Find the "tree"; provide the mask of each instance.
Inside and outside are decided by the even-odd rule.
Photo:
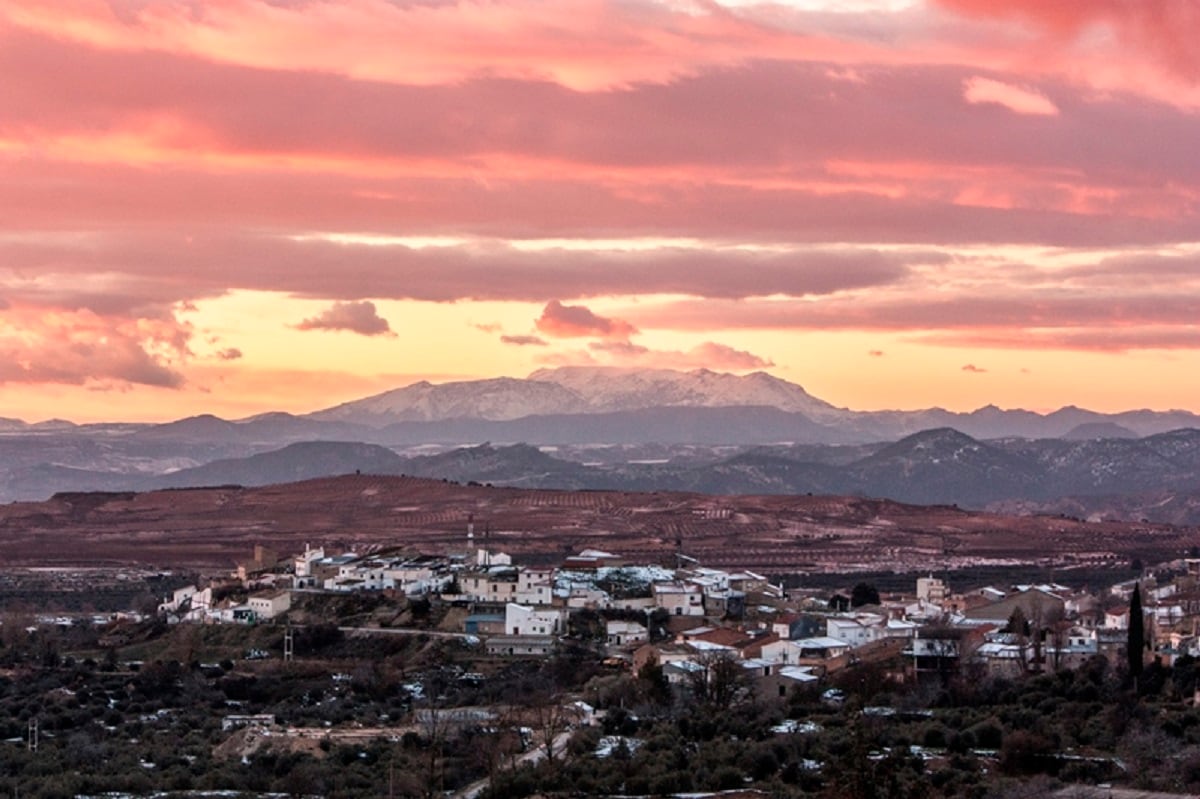
[[[1145,639],[1144,622],[1140,589],[1140,585],[1135,583],[1130,602],[1126,652],[1130,675],[1136,680],[1143,673],[1143,651]]]
[[[657,658],[652,655],[637,672],[637,684],[646,697],[648,701],[662,705],[669,704],[671,697],[671,688],[664,673],[663,669]]]
[[[564,737],[570,729],[571,716],[562,703],[562,697],[553,691],[547,691],[532,699],[529,716],[535,739],[541,750],[544,761],[554,769],[556,754],[562,750],[565,743]]]
[[[1051,648],[1052,667],[1056,672],[1062,669],[1063,655],[1069,643],[1069,635],[1073,625],[1070,621],[1064,618],[1059,618],[1052,621],[1048,629],[1049,641]]]
[[[605,641],[607,633],[606,621],[598,611],[590,608],[582,608],[571,612],[567,621],[568,634],[575,637],[586,641],[599,642]]]
[[[699,653],[692,661],[699,667],[688,673],[688,682],[694,698],[703,703],[722,708],[727,708],[752,696],[753,687],[748,674],[741,661],[728,650],[710,650]]]
[[[500,713],[483,729],[477,731],[472,748],[473,758],[486,772],[489,785],[494,784],[501,771],[506,765],[510,768],[515,766],[517,757],[521,752],[522,744],[519,726],[510,709]]]
[[[1013,610],[1003,631],[1020,636],[1029,636],[1031,631],[1030,624],[1022,608],[1017,605]]]
[[[1023,609],[1018,605],[1013,610],[1003,631],[1013,636],[1018,647],[1021,666],[1023,672],[1028,672],[1031,668],[1029,645],[1032,627]]]
[[[856,608],[865,605],[878,605],[880,602],[880,596],[878,590],[872,585],[864,582],[860,582],[853,587],[850,600],[851,607]]]
[[[446,771],[446,748],[451,739],[461,731],[462,715],[441,706],[438,699],[431,699],[426,707],[418,709],[416,713],[417,723],[422,732],[422,743],[425,747],[425,772],[423,776],[425,787],[424,796],[428,799],[439,795],[444,786]],[[437,689],[426,683],[426,695],[433,697],[437,696]]]

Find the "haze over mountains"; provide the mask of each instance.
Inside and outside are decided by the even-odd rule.
[[[1200,484],[1200,431],[1200,417],[1185,411],[1102,414],[1068,406],[1049,414],[986,407],[966,414],[940,410],[861,412],[832,406],[793,384],[760,371],[742,376],[712,372],[570,367],[536,371],[527,379],[501,378],[440,384],[419,383],[302,416],[276,412],[233,422],[205,415],[157,425],[0,422],[0,499],[44,499],[56,491],[142,489],[230,483],[257,485],[356,471],[415,475],[536,487],[689,490],[713,493],[861,493],[919,503],[954,503],[974,507],[1003,503],[1007,509],[1191,521],[1200,502],[1190,498]],[[484,441],[534,446],[479,445]]]

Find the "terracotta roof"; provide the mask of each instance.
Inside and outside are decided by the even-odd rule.
[[[689,641],[704,641],[709,643],[732,647],[739,647],[752,639],[745,631],[728,628],[714,628],[697,634],[685,634]]]

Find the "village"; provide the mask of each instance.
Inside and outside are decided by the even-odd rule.
[[[0,620],[0,728],[13,758],[2,775],[27,793],[53,768],[56,796],[169,789],[312,793],[311,784],[341,795],[519,797],[591,786],[596,795],[667,795],[754,787],[747,796],[871,795],[869,785],[883,780],[909,786],[895,795],[987,796],[995,787],[1052,778],[1055,787],[1118,783],[1157,788],[1200,781],[1200,668],[1200,558],[1182,558],[1150,567],[1098,569],[1053,580],[1017,584],[944,569],[893,576],[882,591],[861,571],[808,585],[803,576],[706,566],[681,548],[656,562],[590,547],[520,562],[468,523],[455,542],[424,548],[357,541],[353,549],[323,541],[281,554],[261,545],[234,568],[212,574],[124,571],[124,584],[164,586],[123,612],[11,609]]]
[[[438,630],[498,658],[540,658],[552,655],[567,640],[590,647],[606,665],[623,667],[635,674],[650,664],[660,666],[667,681],[679,691],[694,690],[698,679],[711,680],[715,663],[736,663],[758,697],[786,697],[793,686],[816,684],[845,669],[864,663],[887,664],[896,683],[946,677],[961,672],[1007,678],[1080,667],[1099,656],[1115,666],[1128,660],[1131,597],[1137,585],[1145,630],[1144,661],[1171,667],[1179,657],[1200,655],[1200,558],[1180,559],[1141,576],[1089,591],[1052,583],[983,586],[964,592],[953,592],[948,576],[920,575],[911,592],[883,594],[864,582],[841,594],[783,587],[760,573],[706,568],[680,553],[675,567],[628,562],[618,554],[587,548],[553,566],[525,566],[479,545],[470,524],[461,547],[439,554],[381,550],[360,554],[307,546],[304,551],[283,558],[261,546],[228,577],[176,589],[157,609],[170,624],[289,624],[292,605],[303,596],[367,593],[432,602],[444,610]]]

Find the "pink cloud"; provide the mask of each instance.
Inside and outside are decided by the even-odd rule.
[[[503,343],[518,346],[547,346],[549,343],[540,337],[532,335],[502,335],[499,340]]]
[[[1142,166],[1166,176],[1197,172],[1181,144],[1196,138],[1195,118],[1122,95],[1081,103],[1078,88],[1059,76],[1038,82],[1054,95],[1076,99],[1060,120],[1031,139],[1028,119],[1004,124],[948,100],[962,97],[964,83],[983,80],[1016,89],[1029,83],[1022,75],[981,78],[975,65],[909,65],[875,73],[861,84],[833,79],[826,64],[753,61],[738,69],[697,72],[666,85],[636,84],[618,92],[580,93],[535,80],[470,79],[447,85],[384,85],[308,72],[252,69],[152,52],[117,53],[83,49],[25,34],[9,34],[0,50],[0,70],[13,77],[14,91],[6,99],[6,113],[38,153],[97,162],[214,165],[255,176],[239,193],[252,189],[269,171],[334,173],[353,180],[345,190],[361,206],[388,206],[385,198],[415,198],[403,183],[432,175],[475,182],[481,175],[525,184],[549,177],[561,184],[567,171],[612,192],[654,186],[642,195],[676,201],[662,190],[669,185],[755,186],[775,192],[901,192],[910,199],[924,199],[951,174],[944,167],[1002,165],[1004,169],[979,180],[993,184],[997,174],[1032,181],[1040,189],[1078,185],[1084,171],[1089,181],[1128,180],[1122,162],[1136,155]],[[829,162],[853,160],[924,165],[922,179],[877,183],[829,175]],[[1180,145],[1147,154],[1137,134],[1149,125]],[[1097,125],[1114,132],[1113,136],[1071,147]],[[729,112],[716,119],[709,113],[712,97],[721,97]],[[537,137],[517,120],[539,119]],[[287,100],[298,93],[313,99],[299,108]],[[401,186],[370,185],[392,176]],[[394,108],[414,110],[397,123]],[[774,102],[790,96],[804,97],[804,103]],[[780,137],[783,130],[803,131],[801,136]],[[943,201],[960,194],[943,190]]]
[[[544,334],[556,338],[591,337],[618,340],[624,340],[638,331],[624,320],[601,317],[584,306],[568,306],[555,299],[545,305],[541,316],[534,322],[537,329]]]
[[[916,341],[927,344],[961,347],[1029,350],[1046,349],[1090,352],[1119,353],[1144,350],[1200,350],[1200,331],[1188,326],[1150,326],[1146,327],[1078,329],[1046,331],[1010,330],[989,330],[928,333],[915,337]]]
[[[716,370],[731,370],[738,371],[754,369],[769,368],[775,365],[770,359],[764,358],[744,350],[738,350],[727,345],[709,341],[701,344],[693,348],[686,353],[686,358],[700,366]]]
[[[304,320],[295,326],[299,330],[312,330],[347,331],[366,336],[375,336],[379,335],[394,336],[387,320],[378,315],[374,302],[366,301],[358,302],[337,302],[316,316]]]
[[[1200,8],[1187,0],[1090,0],[1086,2],[1047,2],[1043,0],[934,0],[938,5],[972,16],[991,19],[1014,19],[1029,23],[1057,39],[1071,39],[1082,36],[1090,27],[1099,24],[1109,28],[1123,45],[1136,48],[1141,55],[1157,60],[1177,75],[1189,81],[1200,79],[1200,56],[1194,44],[1200,37]]]
[[[524,252],[497,241],[421,249],[348,244],[257,235],[193,236],[184,244],[177,235],[92,235],[83,247],[75,239],[37,245],[0,243],[0,255],[6,262],[51,274],[56,268],[80,273],[108,272],[122,275],[103,283],[105,294],[97,293],[91,302],[151,303],[216,294],[233,287],[287,291],[308,296],[358,299],[365,290],[381,296],[441,301],[464,299],[516,299],[543,301],[555,296],[581,297],[644,293],[691,294],[701,296],[743,297],[761,294],[815,295],[896,282],[904,278],[913,264],[946,263],[950,256],[928,249],[896,253],[857,247],[800,247],[784,252],[666,247],[628,252],[617,250]],[[159,252],[169,248],[179,272],[160,275]],[[76,287],[70,293],[81,299],[84,293]],[[355,264],[353,271],[343,268],[347,260]],[[573,268],[563,268],[569,258]]]
[[[626,309],[621,313],[641,328],[698,331],[717,329],[760,329],[896,331],[1064,329],[1098,327],[1125,328],[1163,326],[1192,326],[1200,309],[1193,294],[1164,288],[1128,294],[1117,299],[1105,292],[1049,292],[1037,297],[997,291],[993,296],[983,297],[967,292],[941,299],[931,299],[920,291],[907,295],[877,299],[865,296],[802,304],[785,301],[682,301]]]
[[[41,308],[11,307],[6,311],[7,326],[20,332],[0,334],[0,383],[53,383],[94,387],[140,385],[165,388],[181,388],[186,381],[179,368],[192,356],[186,345],[192,333],[187,326],[173,319],[149,320],[106,318],[86,310],[48,312]]]
[[[595,352],[603,353],[621,360],[632,360],[646,356],[651,352],[647,347],[627,341],[600,341],[589,344],[589,349]]]
[[[874,65],[887,69],[918,64],[972,63],[981,70],[1013,69],[1082,77],[1111,89],[1162,91],[1129,67],[1128,46],[1184,76],[1195,76],[1196,11],[1180,0],[1065,2],[974,0],[939,0],[937,4],[900,13],[828,14],[777,4],[732,8],[716,3],[677,4],[654,2],[548,4],[525,0],[501,4],[354,2],[286,3],[256,0],[182,6],[169,0],[143,0],[135,5],[89,0],[10,0],[0,11],[11,27],[51,35],[79,45],[121,53],[178,53],[194,60],[267,72],[293,70],[362,83],[437,85],[460,83],[486,74],[510,80],[542,80],[585,92],[612,91],[645,84],[666,84],[695,74],[737,68],[759,61],[808,61],[819,63],[844,83],[859,79]],[[1120,33],[1119,45],[1064,53],[1060,45],[1095,22],[1107,23]],[[1031,58],[1029,38],[986,24],[1000,16],[1045,29],[1052,41]]]
[[[966,372],[975,373],[985,373],[988,371],[987,369],[978,367],[973,364],[967,364],[962,367],[962,371]]]
[[[243,353],[239,348],[224,348],[216,353],[216,355],[219,360],[228,361],[237,360],[243,358]]]
[[[820,242],[1032,242],[1058,245],[1177,241],[1194,237],[1200,167],[1191,154],[1200,126],[1195,115],[1124,93],[1084,97],[1069,77],[987,71],[988,80],[1013,88],[1036,85],[1062,109],[1057,118],[1015,113],[1002,120],[962,101],[965,82],[981,80],[979,65],[952,61],[860,70],[858,82],[831,77],[829,63],[751,60],[736,68],[695,69],[666,83],[634,83],[607,92],[579,92],[539,80],[473,76],[450,84],[388,84],[318,72],[258,68],[147,49],[94,49],[24,31],[0,31],[0,72],[10,77],[0,149],[27,157],[0,161],[0,209],[14,226],[83,229],[121,225],[132,216],[155,228],[210,229],[212,225],[277,231],[392,230],[398,213],[415,229],[490,236],[668,235]],[[1154,129],[1159,147],[1144,147],[1146,129]],[[55,180],[70,181],[72,193],[57,192]],[[710,114],[714,97],[729,113]]]
[[[1046,116],[1057,116],[1060,110],[1044,95],[1034,89],[1015,85],[987,78],[975,76],[967,79],[964,83],[964,96],[969,104],[992,104],[999,105],[1015,113]]]
[[[265,70],[292,69],[366,82],[430,85],[459,82],[483,74],[513,79],[552,81],[579,91],[604,91],[646,82],[663,83],[706,69],[729,67],[757,58],[793,58],[798,51],[814,59],[867,52],[872,46],[836,35],[806,34],[712,4],[678,7],[658,2],[607,3],[583,0],[565,5],[518,0],[505,4],[394,3],[383,0],[289,4],[253,0],[183,7],[168,0],[144,0],[135,7],[113,6],[100,0],[11,0],[2,11],[12,25],[108,50],[182,53],[198,59]]]
[[[606,355],[612,364],[650,368],[689,369],[704,368],[721,371],[742,371],[773,367],[773,362],[749,352],[711,341],[704,342],[687,351],[655,350],[626,341],[603,341],[590,344],[588,349]]]

